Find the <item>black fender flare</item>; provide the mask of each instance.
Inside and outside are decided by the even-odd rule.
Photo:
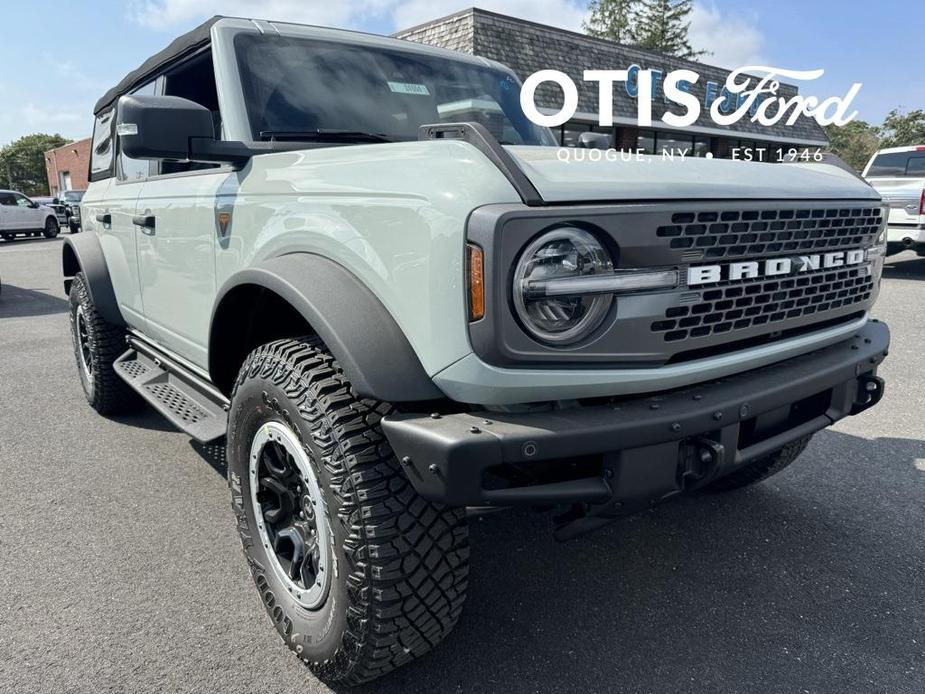
[[[214,381],[216,358],[216,318],[221,309],[223,299],[234,289],[243,285],[257,286],[276,294],[296,310],[325,344],[339,363],[354,389],[360,396],[388,402],[426,401],[446,398],[428,375],[410,343],[391,315],[372,291],[348,269],[330,259],[311,253],[300,252],[275,257],[235,273],[220,287],[212,312],[209,342],[209,369]]]
[[[86,279],[89,293],[96,309],[105,320],[114,325],[125,326],[126,324],[119,308],[102,248],[98,238],[95,233],[85,233],[78,236],[72,236],[64,239],[62,253],[62,266],[65,293],[69,294],[72,281],[78,272],[82,272]]]

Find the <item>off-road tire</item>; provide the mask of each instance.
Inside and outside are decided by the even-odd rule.
[[[812,437],[810,435],[793,442],[765,457],[746,464],[741,468],[710,483],[705,489],[710,492],[723,492],[730,491],[757,483],[781,471],[795,461],[804,451]]]
[[[232,395],[227,443],[228,477],[239,534],[250,569],[266,610],[284,642],[321,680],[351,685],[370,681],[424,654],[449,634],[459,618],[466,595],[468,568],[468,532],[464,509],[447,507],[424,500],[414,491],[381,430],[379,420],[393,410],[389,404],[358,397],[335,360],[316,337],[275,341],[258,348],[249,355],[241,369]],[[282,422],[297,436],[320,485],[323,511],[328,522],[335,571],[323,603],[310,611],[295,601],[268,562],[273,561],[259,536],[251,493],[249,468],[252,442],[261,425],[271,421]]]
[[[71,334],[78,374],[86,397],[90,405],[101,415],[110,415],[136,411],[142,404],[141,397],[114,372],[113,362],[128,349],[125,328],[107,322],[97,311],[90,294],[83,273],[78,273],[72,281],[69,297]],[[89,377],[82,365],[81,350],[78,337],[78,310],[82,310],[83,322],[86,327],[87,344],[91,369]]]
[[[46,221],[42,233],[45,237],[50,239],[57,237],[60,231],[60,226],[57,220],[52,217],[46,218]]]
[[[71,217],[68,221],[68,225],[69,233],[74,234],[78,232],[80,227]]]

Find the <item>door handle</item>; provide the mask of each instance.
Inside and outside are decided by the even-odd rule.
[[[103,214],[96,214],[95,217],[96,221],[102,224],[111,224],[112,219],[112,215],[109,213],[105,213]]]
[[[146,229],[155,230],[156,218],[152,215],[133,216],[133,224]]]

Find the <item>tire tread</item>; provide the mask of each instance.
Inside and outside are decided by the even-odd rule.
[[[303,661],[323,680],[353,685],[371,681],[429,651],[452,631],[461,613],[467,588],[469,547],[464,509],[446,507],[426,501],[418,496],[395,457],[378,423],[393,410],[389,404],[357,397],[334,358],[316,337],[278,340],[259,347],[245,360],[231,398],[248,378],[265,377],[283,390],[296,406],[322,454],[321,461],[331,479],[330,487],[339,504],[336,520],[345,531],[344,553],[347,559],[347,630],[334,657],[324,662]]]

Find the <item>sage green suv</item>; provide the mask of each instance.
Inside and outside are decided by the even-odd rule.
[[[78,372],[88,401],[101,415],[121,413],[147,402],[199,442],[225,441],[232,505],[244,552],[264,606],[282,639],[321,679],[350,683],[368,681],[430,650],[453,629],[465,600],[468,566],[466,507],[523,505],[559,508],[554,530],[563,539],[681,493],[742,487],[782,469],[801,452],[814,432],[877,403],[884,387],[876,372],[888,349],[889,332],[867,316],[879,290],[885,220],[879,197],[868,185],[836,167],[689,159],[672,162],[575,156],[522,114],[516,75],[487,60],[378,36],[256,20],[214,18],[145,62],[100,99],[95,108],[90,184],[81,204],[83,233],[64,240],[63,265]]]

